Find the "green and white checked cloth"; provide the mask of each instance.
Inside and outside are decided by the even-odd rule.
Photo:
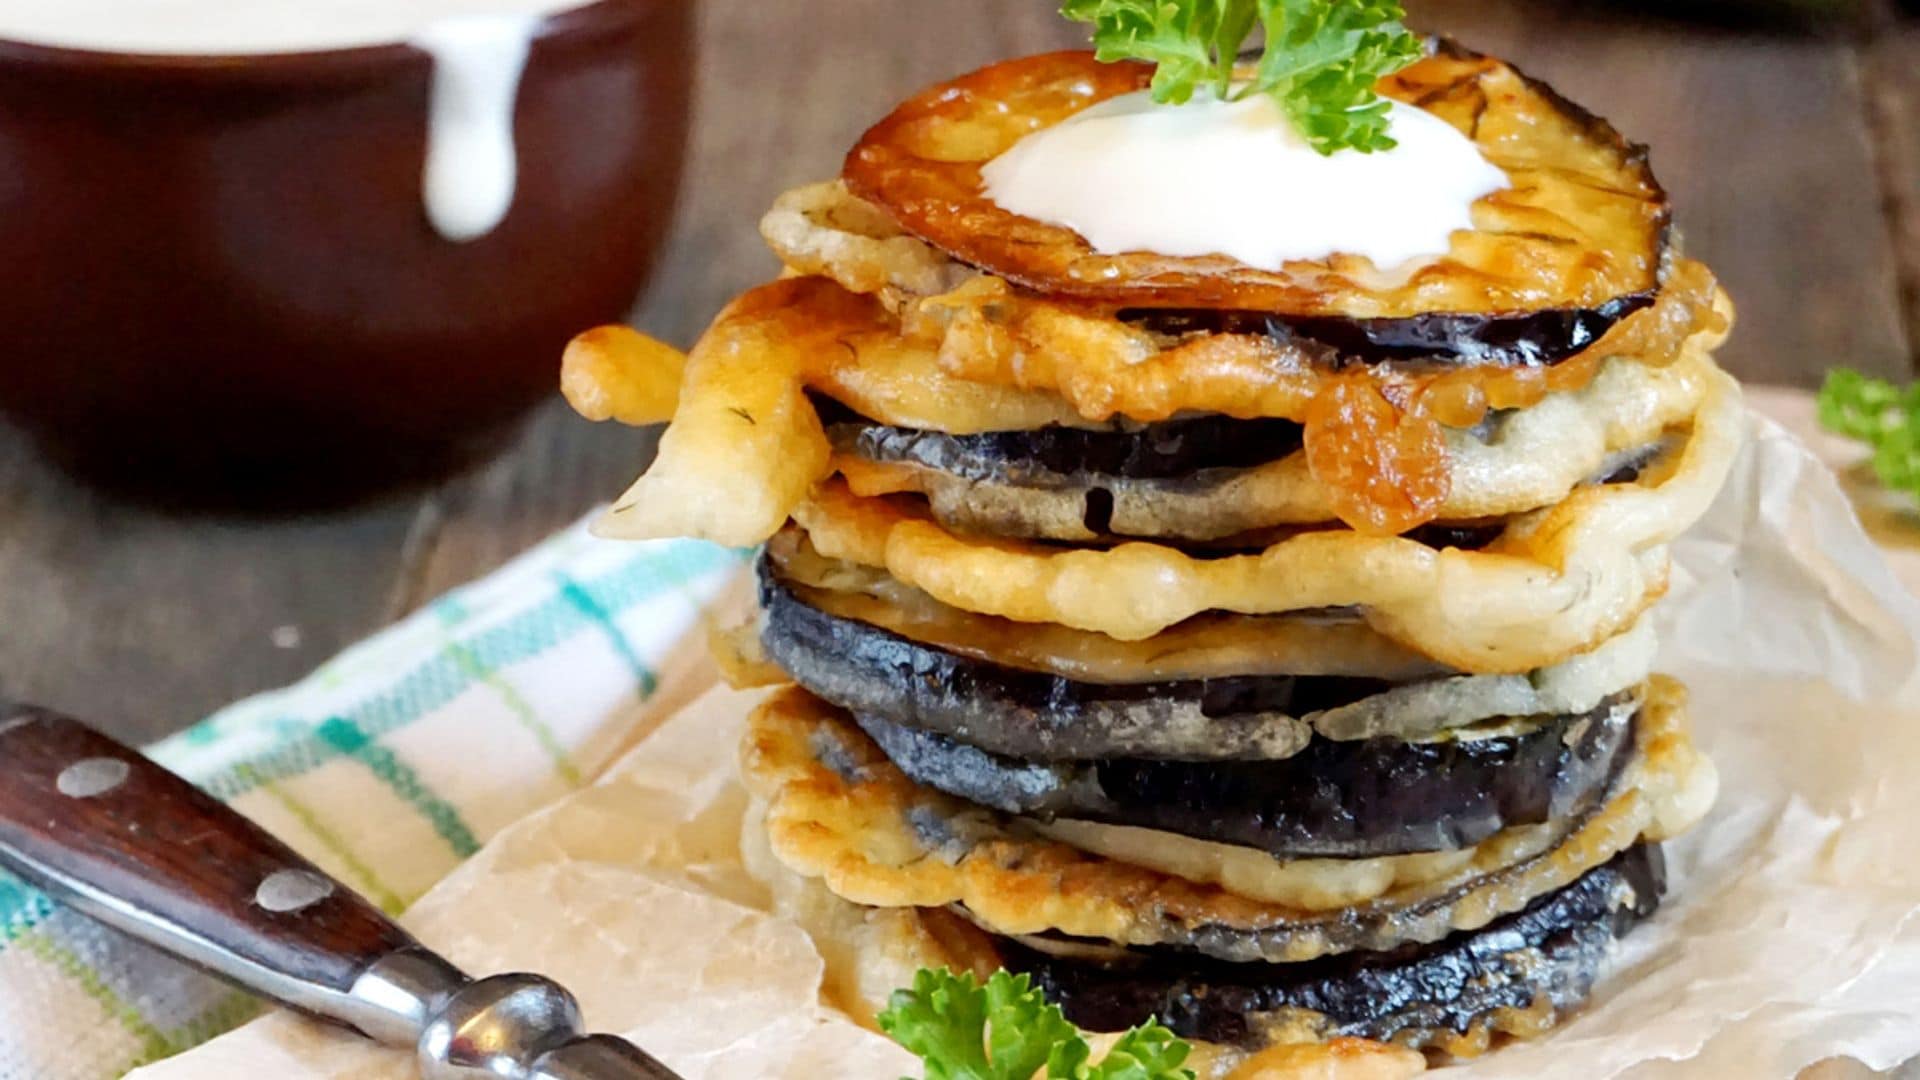
[[[477,584],[453,592],[408,619],[345,652],[298,685],[244,701],[148,751],[157,760],[238,808],[390,912],[398,913],[503,827],[584,782],[620,749],[620,720],[656,688],[655,670],[741,565],[741,554],[699,542],[611,543],[594,540],[576,526]],[[68,912],[0,873],[0,1080],[104,1080],[195,1045],[252,1017],[258,1008],[249,998]]]

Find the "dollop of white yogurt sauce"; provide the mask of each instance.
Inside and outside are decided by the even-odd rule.
[[[982,169],[987,196],[1004,210],[1075,230],[1099,254],[1150,252],[1171,256],[1226,255],[1255,268],[1277,270],[1288,261],[1323,259],[1333,254],[1363,255],[1384,271],[1446,253],[1454,231],[1470,228],[1473,202],[1510,184],[1504,172],[1484,158],[1472,141],[1444,120],[1415,106],[1390,102],[1390,133],[1399,145],[1390,151],[1320,154],[1306,142],[1271,95],[1257,93],[1236,101],[1206,96],[1183,105],[1156,105],[1145,91],[1111,99],[1021,139]]]
[[[494,232],[511,210],[517,186],[517,151],[513,122],[518,90],[532,41],[547,16],[584,5],[589,0],[0,0],[0,38],[77,49],[157,55],[258,55],[407,43],[432,55],[434,66],[422,187],[426,220],[445,238],[459,243]]]

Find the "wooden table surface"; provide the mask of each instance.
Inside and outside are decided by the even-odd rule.
[[[576,421],[556,402],[538,412],[512,450],[486,468],[430,491],[328,516],[276,521],[170,517],[114,503],[74,486],[39,463],[18,435],[0,430],[0,677],[0,692],[72,710],[131,740],[151,739],[182,727],[231,699],[295,680],[334,652],[451,587],[481,574],[620,491],[648,458],[652,435]],[[1745,379],[1812,386],[1833,363],[1905,378],[1920,346],[1920,24],[1884,10],[1871,33],[1818,36],[1726,30],[1595,13],[1607,5],[1518,0],[1408,0],[1415,22],[1510,57],[1655,148],[1656,169],[1675,196],[1687,248],[1714,265],[1741,304],[1740,328],[1723,361]],[[784,187],[833,174],[848,143],[903,95],[927,83],[1009,55],[1080,44],[1081,31],[1054,16],[1055,0],[703,0],[699,104],[689,172],[673,236],[635,323],[684,345],[729,296],[775,272],[753,228],[760,211]]]

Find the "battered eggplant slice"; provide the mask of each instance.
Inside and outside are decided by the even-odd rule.
[[[959,435],[878,424],[828,400],[820,408],[838,468],[856,493],[869,496],[911,491],[925,496],[936,518],[949,526],[993,535],[1081,542],[1114,538],[1154,538],[1214,543],[1261,529],[1336,521],[1336,495],[1313,476],[1296,422],[1203,416],[1114,430],[1051,428]],[[1660,368],[1616,358],[1581,390],[1551,396],[1529,409],[1489,414],[1477,428],[1446,430],[1449,493],[1433,514],[1438,521],[1470,521],[1513,515],[1556,503],[1581,484],[1630,481],[1658,455],[1676,449],[1707,391],[1712,364],[1704,352],[1693,348],[1681,361]]]
[[[1069,542],[1116,542],[1128,539],[1153,539],[1200,546],[1230,546],[1293,526],[1331,522],[1303,459],[1290,455],[1261,468],[1208,470],[1171,480],[1145,480],[1086,473],[1062,474],[1020,468],[1020,481],[968,476],[913,461],[880,462],[846,453],[834,463],[856,494],[871,496],[910,493],[925,496],[936,520],[955,529],[997,536]],[[1581,484],[1630,483],[1668,447],[1657,442],[1611,456]],[[1442,534],[1464,526],[1443,520],[1413,527],[1402,535]],[[1498,532],[1497,522],[1478,526],[1484,532]],[[922,433],[900,433],[903,444]]]
[[[1026,628],[954,611],[908,595],[895,602],[795,584],[782,573],[777,544],[761,562],[761,646],[767,658],[807,689],[834,704],[905,729],[958,740],[976,752],[1040,763],[1143,757],[1180,761],[1277,761],[1299,753],[1315,740],[1420,739],[1495,718],[1591,712],[1646,679],[1656,645],[1650,627],[1638,626],[1593,651],[1523,675],[1465,676],[1406,662],[1384,665],[1369,676],[1347,674],[1366,665],[1302,659],[1288,671],[1287,643],[1276,641],[1267,662],[1242,668],[1254,674],[1157,679],[1152,669],[1118,670],[1114,664],[1084,675],[1029,667],[1037,650],[1012,650],[1001,644]],[[1257,653],[1262,632],[1312,634],[1313,626],[1244,619],[1247,648],[1228,655]],[[1348,622],[1323,621],[1329,652],[1366,633]],[[1161,665],[1160,672],[1224,667],[1231,662],[1198,658]],[[835,580],[791,553],[786,562],[820,581]],[[867,584],[847,571],[851,589]],[[906,605],[936,610],[907,615]],[[1048,640],[1071,635],[1054,629]]]
[[[1228,964],[1176,950],[1097,951],[1102,960],[1076,956],[1075,943],[1044,939],[998,940],[1002,961],[1009,970],[1028,973],[1074,1024],[1091,1031],[1120,1031],[1153,1017],[1184,1037],[1257,1049],[1271,1041],[1357,1037],[1464,1057],[1481,1053],[1493,1033],[1536,1036],[1585,1001],[1613,944],[1656,910],[1665,888],[1664,863],[1658,845],[1636,845],[1525,909],[1437,942],[1380,952],[1350,953],[1297,964]]]
[[[797,689],[776,693],[752,717],[743,750],[743,776],[752,795],[766,806],[765,827],[771,852],[788,870],[820,880],[842,899],[875,907],[963,907],[979,925],[1006,936],[1055,933],[1131,946],[1174,946],[1227,961],[1298,962],[1343,952],[1387,950],[1482,927],[1570,883],[1639,841],[1660,842],[1696,822],[1713,800],[1714,774],[1686,737],[1678,685],[1655,678],[1636,735],[1636,748],[1604,805],[1572,821],[1513,829],[1466,852],[1347,860],[1277,860],[1246,848],[1230,848],[1242,865],[1207,865],[1208,845],[1174,836],[1161,846],[1134,845],[1128,862],[1041,837],[1022,822],[914,784],[843,714]],[[1250,893],[1291,898],[1257,900]]]
[[[873,1017],[885,1009],[894,990],[911,984],[919,968],[940,968],[973,973],[982,981],[1003,965],[1004,940],[979,929],[956,911],[932,908],[874,908],[852,903],[833,894],[818,881],[789,872],[771,853],[764,826],[765,807],[751,803],[742,826],[742,850],[748,872],[769,889],[774,912],[803,926],[823,960],[822,998],[853,1018]],[[1276,1046],[1260,1052],[1195,1038],[1187,1066],[1209,1080],[1272,1080],[1276,1077],[1366,1076],[1379,1080],[1414,1076],[1425,1069],[1425,1060],[1407,1049],[1351,1037],[1337,1037],[1323,1043]],[[1096,1032],[1092,1040],[1097,1048],[1104,1038]]]
[[[998,64],[923,91],[869,131],[847,157],[844,176],[853,193],[883,209],[898,225],[955,258],[1042,295],[1071,298],[1121,311],[1246,312],[1305,337],[1337,336],[1350,348],[1451,354],[1484,362],[1549,363],[1581,348],[1658,292],[1667,256],[1670,211],[1666,195],[1652,175],[1644,148],[1628,142],[1604,121],[1506,64],[1446,41],[1434,41],[1429,57],[1380,82],[1383,95],[1423,107],[1462,131],[1512,182],[1473,206],[1474,229],[1457,234],[1449,253],[1402,275],[1352,255],[1293,262],[1277,271],[1256,269],[1223,256],[1173,257],[1150,253],[1098,254],[1075,232],[1003,210],[984,196],[980,169],[1024,136],[1113,97],[1147,88],[1153,68],[1140,63],[1098,63],[1091,52],[1057,52]]]
[[[1352,609],[1327,609],[1266,616],[1213,613],[1186,620],[1149,639],[1128,640],[1043,622],[1020,622],[952,607],[874,567],[820,555],[797,526],[789,526],[769,540],[764,552],[772,573],[794,589],[803,602],[837,617],[860,621],[963,656],[1086,682],[1121,683],[1278,674],[1354,676],[1399,683],[1459,672],[1397,644],[1371,628]]]
[[[1624,695],[1586,714],[1510,721],[1488,730],[1467,729],[1424,741],[1383,738],[1344,742],[1317,737],[1298,753],[1281,761],[1191,763],[1133,758],[1039,764],[987,753],[963,742],[903,727],[869,714],[855,717],[860,726],[904,773],[919,783],[1004,812],[1048,820],[1061,817],[1167,832],[1206,841],[1256,848],[1278,858],[1375,856],[1469,849],[1508,828],[1576,817],[1597,806],[1630,747],[1635,701]]]

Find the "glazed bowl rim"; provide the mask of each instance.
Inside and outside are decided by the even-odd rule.
[[[230,53],[150,53],[45,44],[0,36],[0,65],[49,69],[112,71],[129,74],[239,77],[321,75],[346,75],[417,63],[427,56],[421,49],[405,41],[399,41],[293,51]],[[541,16],[532,40],[537,43],[590,38],[626,25],[653,10],[686,0],[585,0],[579,4]]]

